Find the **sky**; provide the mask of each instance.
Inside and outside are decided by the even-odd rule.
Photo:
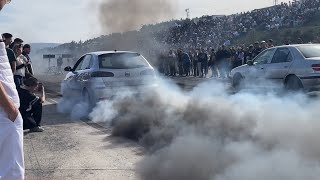
[[[73,40],[77,41],[81,40],[84,41],[91,38],[97,37],[102,34],[98,19],[97,9],[99,2],[104,0],[12,0],[12,2],[3,9],[0,14],[0,26],[2,32],[11,32],[15,37],[19,37],[23,39],[28,43],[36,43],[40,42],[53,43],[62,43],[69,42]],[[227,15],[269,6],[273,5],[273,0],[175,0],[177,5],[175,9],[175,13],[173,18],[185,18],[186,16],[185,9],[190,8],[190,17],[198,17],[204,15]],[[288,0],[279,0],[279,2],[288,2]]]

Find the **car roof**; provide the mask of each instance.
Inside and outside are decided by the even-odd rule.
[[[85,53],[88,54],[99,56],[105,54],[115,54],[116,52],[116,54],[120,53],[118,54],[123,53],[134,53],[138,54],[140,53],[129,51],[118,51],[114,50],[116,51],[100,51]]]
[[[320,44],[291,44],[289,45],[275,46],[274,48],[288,47],[292,47],[305,46],[309,46],[320,45]]]

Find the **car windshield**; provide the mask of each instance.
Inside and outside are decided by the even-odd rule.
[[[310,45],[306,46],[299,46],[297,47],[303,55],[305,58],[309,58],[320,57],[320,45]]]
[[[149,66],[149,65],[144,57],[137,53],[112,53],[108,54],[104,54],[99,56],[99,64],[100,68],[107,69],[129,69],[145,67]]]

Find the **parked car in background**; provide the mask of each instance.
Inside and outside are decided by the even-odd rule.
[[[64,98],[80,98],[89,103],[90,107],[93,107],[98,101],[111,98],[117,93],[126,90],[144,90],[156,87],[156,76],[153,68],[143,56],[136,52],[116,51],[102,51],[100,52],[94,52],[83,55],[76,63],[73,68],[69,66],[64,69],[69,72],[63,81],[61,87],[62,94]]]
[[[237,89],[255,86],[273,87],[285,88],[289,90],[297,91],[301,90],[307,92],[316,91],[320,90],[320,44],[299,44],[295,45],[290,45],[280,46],[268,49],[267,49],[262,52],[252,60],[251,60],[245,65],[232,69],[230,75],[232,82],[232,86]]]

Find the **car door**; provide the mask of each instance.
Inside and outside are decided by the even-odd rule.
[[[250,67],[250,70],[247,72],[251,74],[249,75],[256,79],[264,78],[265,76],[265,70],[266,66],[271,60],[275,51],[275,49],[273,48],[271,49],[266,50],[261,53],[255,58],[252,60],[254,61],[252,66],[248,66]]]
[[[286,76],[287,75],[292,64],[293,57],[291,51],[290,53],[290,49],[286,47],[280,47],[282,48],[277,48],[277,49],[272,59],[271,63],[266,66],[265,69],[266,73],[266,77],[272,81],[273,82],[282,84],[283,81]]]
[[[257,56],[253,59],[253,65],[247,66],[248,68],[246,72],[244,72],[245,76],[248,81],[249,82],[253,82],[246,85],[249,87],[254,87],[264,85],[262,86],[266,85],[263,83],[265,78],[265,69],[267,64],[271,61],[275,51],[275,48],[271,48],[264,51]]]
[[[83,60],[85,56],[82,56],[76,63],[72,69],[72,72],[69,72],[66,77],[65,82],[68,85],[66,86],[72,90],[75,90],[77,85],[76,80],[76,79],[78,75],[78,71],[80,70]]]
[[[74,87],[77,91],[82,93],[82,91],[89,79],[90,74],[93,62],[93,60],[92,55],[89,54],[84,56],[82,61],[76,69],[75,74],[76,72],[76,77],[74,83],[75,81],[75,85]]]

